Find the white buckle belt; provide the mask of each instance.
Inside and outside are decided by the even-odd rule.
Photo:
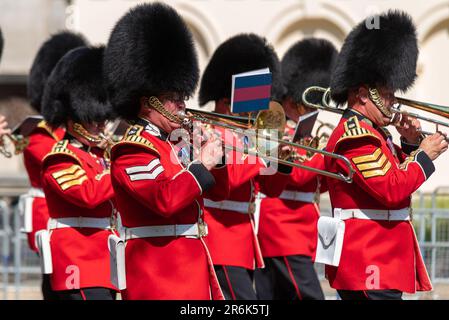
[[[86,228],[107,229],[111,229],[111,218],[101,218],[79,217],[70,217],[68,218],[57,218],[59,219],[50,218],[48,222],[48,230],[58,229],[65,228]]]
[[[299,192],[284,190],[279,197],[279,199],[297,201],[308,203],[314,203],[315,201],[315,193],[313,192]]]
[[[165,225],[155,226],[147,226],[131,228],[125,228],[124,236],[126,241],[132,239],[146,238],[157,237],[167,237],[172,236],[191,237],[200,238],[208,235],[207,224],[203,223],[196,223],[194,224]]]
[[[345,209],[336,208],[334,211],[334,217],[342,220],[355,219],[371,220],[390,221],[411,221],[411,208],[407,208],[396,210],[387,210],[365,209]]]
[[[45,194],[42,189],[38,188],[30,188],[26,194],[26,196],[34,198],[45,198]]]
[[[217,202],[209,200],[210,199],[204,199],[204,206],[210,208],[214,208],[218,209],[231,211],[240,213],[244,214],[248,214],[249,212],[250,207],[248,202],[235,201],[227,200]]]

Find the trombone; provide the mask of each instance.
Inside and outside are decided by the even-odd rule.
[[[398,97],[396,97],[397,105],[391,109],[392,113],[399,115],[399,118],[394,121],[394,123],[398,123],[401,116],[405,115],[424,121],[432,123],[436,125],[436,131],[438,131],[438,126],[449,127],[449,123],[428,117],[402,110],[399,108],[403,105],[416,109],[424,111],[449,119],[449,107]],[[315,86],[313,86],[306,89],[303,94],[302,99],[305,105],[310,107],[335,113],[342,114],[345,110],[340,108],[331,106],[331,92],[330,88],[326,88]],[[308,96],[312,93],[317,93],[317,92],[322,94],[321,103],[314,103],[308,100]],[[422,134],[427,135],[432,135],[432,132],[421,131]],[[391,119],[395,119],[394,115]]]
[[[194,109],[186,109],[186,113],[180,113],[178,116],[183,122],[185,126],[189,126],[194,121],[196,121],[216,127],[228,129],[235,133],[245,136],[260,139],[261,138],[274,143],[277,147],[284,146],[288,146],[301,149],[311,153],[317,153],[327,157],[341,160],[345,165],[347,169],[347,173],[335,173],[307,166],[303,164],[284,159],[270,155],[270,152],[261,152],[259,143],[255,143],[255,148],[251,150],[247,148],[241,149],[234,146],[225,145],[226,149],[231,150],[258,157],[266,160],[280,163],[288,166],[295,167],[314,172],[321,175],[343,181],[348,183],[352,182],[354,171],[350,162],[346,157],[340,155],[304,145],[283,140],[279,138],[279,133],[284,133],[286,118],[282,107],[279,103],[271,101],[269,109],[260,111],[255,118],[224,115],[212,112],[208,112]],[[266,134],[267,130],[277,130],[277,138]]]

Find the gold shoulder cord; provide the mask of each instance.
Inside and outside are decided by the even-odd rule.
[[[167,111],[157,97],[151,96],[148,100],[148,104],[165,117],[169,120],[173,122],[182,124],[182,120],[180,118],[173,114]]]
[[[374,88],[370,88],[369,91],[369,96],[371,100],[376,106],[385,116],[390,118],[392,117],[392,113],[386,108],[379,94],[378,90]]]

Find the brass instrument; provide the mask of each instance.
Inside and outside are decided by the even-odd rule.
[[[27,147],[29,143],[29,139],[28,137],[24,137],[21,135],[10,134],[6,134],[2,137],[2,141],[0,141],[0,153],[4,155],[7,159],[12,157],[12,153],[8,149],[7,143],[9,143],[5,140],[9,140],[9,142],[13,144],[15,151],[14,149],[14,154],[17,155],[23,152],[23,150]]]
[[[449,107],[428,103],[397,97],[396,99],[399,104],[409,106],[409,107],[424,111],[449,119]],[[449,128],[449,123],[445,122],[435,119],[423,116],[416,113],[412,113],[405,111],[400,110],[400,106],[399,108],[393,108],[392,111],[397,114],[404,115],[404,114],[414,118],[432,123],[436,125],[436,131],[438,131],[438,126],[443,126]],[[420,131],[425,135],[431,135],[434,133],[424,131]]]
[[[438,131],[438,126],[449,127],[449,123],[428,117],[423,116],[416,113],[412,113],[400,109],[400,106],[403,105],[420,110],[424,111],[449,119],[449,107],[418,101],[397,97],[396,96],[397,106],[391,108],[391,112],[393,113],[392,120],[392,124],[399,123],[402,115],[406,115],[410,117],[432,123],[436,125],[436,131]],[[345,110],[340,108],[331,106],[330,88],[326,88],[314,86],[315,87],[310,87],[304,91],[302,98],[305,105],[315,108],[331,112],[342,114]],[[307,100],[307,96],[313,92],[319,92],[323,94],[321,103],[319,104],[313,103]],[[427,135],[432,135],[432,132],[421,131],[422,134]]]
[[[323,131],[326,128],[332,131],[335,129],[335,126],[329,123],[325,123],[321,121],[318,120],[319,126],[317,127],[315,135],[311,140],[309,144],[311,147],[316,148],[322,149],[326,146],[330,136],[327,132]]]
[[[282,135],[285,129],[286,119],[282,106],[278,103],[271,101],[269,109],[260,111],[255,118],[238,117],[191,109],[185,110],[190,114],[182,113],[178,115],[186,125],[190,124],[194,121],[198,121],[215,127],[219,127],[231,130],[232,132],[253,138],[253,148],[240,149],[235,146],[231,146],[225,145],[225,148],[271,161],[277,162],[288,166],[295,167],[314,172],[321,175],[351,183],[354,171],[350,162],[346,157],[308,146],[288,141],[282,140]],[[288,146],[305,150],[312,153],[318,153],[328,157],[338,159],[344,162],[347,168],[347,173],[335,173],[307,166],[303,164],[294,162],[278,156],[276,157],[272,156],[271,148],[274,144],[279,149],[283,146]],[[267,146],[268,141],[268,148],[265,150],[262,149]]]

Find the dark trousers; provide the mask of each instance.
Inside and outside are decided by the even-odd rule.
[[[108,288],[98,287],[93,287],[91,288],[86,288],[75,290],[57,291],[57,293],[59,300],[116,300],[116,292]]]
[[[253,271],[240,267],[229,266],[215,265],[214,267],[221,288],[226,300],[258,300],[254,289],[253,282]]]
[[[259,299],[264,300],[324,300],[325,298],[317,275],[314,268],[311,257],[297,255],[281,257],[264,258],[265,264],[265,268],[256,270],[255,275],[256,290]]]
[[[375,290],[357,291],[341,290],[337,290],[338,293],[342,300],[402,300],[402,292],[397,290]]]
[[[42,289],[43,298],[44,300],[53,301],[58,300],[58,295],[56,291],[53,291],[51,287],[50,276],[49,274],[43,274],[41,289]]]

